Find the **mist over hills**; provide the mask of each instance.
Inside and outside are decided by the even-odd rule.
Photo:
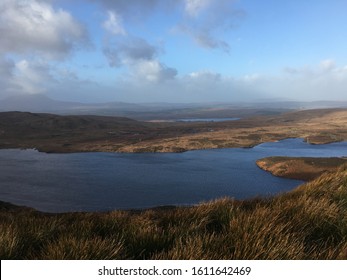
[[[339,101],[320,101],[308,102],[286,101],[270,101],[272,100],[254,102],[240,103],[130,103],[120,102],[92,103],[72,102],[56,100],[41,94],[33,95],[16,95],[0,100],[0,112],[13,111],[18,111],[38,113],[51,113],[65,115],[90,115],[113,116],[120,116],[143,120],[163,119],[168,120],[182,118],[207,117],[243,117],[251,115],[268,115],[281,113],[287,111],[302,109],[331,108],[347,108],[347,101],[337,102]]]
[[[0,111],[27,111],[39,113],[73,113],[71,112],[81,113],[91,111],[94,109],[103,109],[112,108],[116,109],[121,108],[124,110],[133,109],[131,110],[140,109],[139,105],[127,103],[117,102],[89,104],[88,103],[74,102],[63,101],[52,99],[44,95],[36,94],[34,95],[17,95],[6,98],[0,101]]]

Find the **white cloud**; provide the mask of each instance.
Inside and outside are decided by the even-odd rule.
[[[315,65],[299,67],[286,67],[284,72],[276,75],[269,75],[254,73],[247,74],[242,76],[228,76],[208,71],[201,71],[193,72],[183,78],[177,79],[181,86],[181,91],[190,96],[196,100],[237,101],[243,101],[260,100],[263,98],[283,99],[305,101],[320,100],[346,100],[347,76],[347,65],[339,66],[334,60],[328,59],[320,62]]]
[[[185,8],[186,13],[190,16],[194,17],[198,16],[199,13],[210,5],[212,1],[210,0],[184,0]]]
[[[186,24],[180,25],[174,29],[184,33],[185,34],[192,38],[197,45],[203,48],[208,49],[219,49],[227,53],[231,52],[230,51],[230,46],[226,41],[219,39],[212,34],[213,32],[208,28],[198,27],[193,24],[189,24],[185,23]]]
[[[123,26],[122,21],[122,17],[115,12],[113,11],[108,11],[108,18],[103,24],[104,28],[111,33],[115,35],[126,35],[126,32]]]
[[[241,80],[242,82],[249,83],[255,83],[262,80],[263,79],[260,74],[255,73],[253,74],[249,74],[245,75],[238,79]]]
[[[58,67],[57,63],[67,58],[75,50],[89,45],[89,40],[87,32],[84,26],[73,18],[70,13],[62,9],[54,8],[51,0],[0,0],[0,59],[0,85],[2,89],[0,93],[2,97],[14,94],[31,94],[44,93],[55,87],[57,82],[53,74]]]
[[[335,68],[336,66],[335,61],[331,59],[328,59],[324,60],[320,62],[320,66],[323,71],[329,71]]]
[[[293,76],[301,77],[309,80],[330,79],[334,79],[337,77],[346,75],[346,66],[341,67],[337,65],[335,61],[331,59],[326,59],[321,61],[316,65],[311,66],[307,65],[303,67],[294,68],[292,67],[285,67],[285,73],[290,76],[287,77],[293,78]]]
[[[224,33],[232,27],[235,20],[239,18],[244,13],[234,8],[234,0],[167,0],[163,1],[157,0],[119,0],[115,1],[111,0],[88,0],[101,4],[106,10],[115,12],[114,19],[110,20],[110,25],[114,25],[115,33],[120,34],[125,31],[121,21],[122,18],[127,20],[127,22],[135,22],[140,25],[158,11],[162,14],[176,12],[183,13],[183,17],[174,25],[172,29],[185,34],[192,38],[199,46],[208,49],[220,49],[228,53],[230,49],[229,44],[225,38],[220,37],[220,33]]]
[[[136,79],[139,79],[144,80],[150,82],[162,82],[167,80],[174,79],[177,74],[177,70],[173,68],[168,67],[156,60],[141,60],[132,66],[133,72],[135,75]]]
[[[50,87],[54,81],[54,80],[50,73],[50,66],[43,62],[31,62],[27,60],[21,60],[15,64],[15,72],[12,78],[12,82],[18,89],[21,93],[32,94],[44,93],[49,85]]]
[[[251,83],[248,82],[241,78],[223,75],[222,74],[206,70],[192,72],[182,77],[176,78],[170,85],[170,89],[162,89],[162,93],[169,92],[173,95],[165,98],[176,98],[176,100],[187,102],[233,102],[250,101],[256,97],[254,96],[263,97],[268,96]]]
[[[12,95],[35,94],[49,94],[54,93],[55,98],[62,99],[67,98],[68,95],[73,95],[79,93],[81,98],[83,98],[81,87],[84,91],[91,89],[86,80],[81,80],[75,72],[58,64],[53,66],[49,62],[38,59],[21,59],[16,62],[10,59],[4,59],[4,58],[0,60],[0,88],[2,89],[0,92],[0,99]],[[94,94],[97,92],[96,87],[94,87]]]
[[[0,86],[1,88],[0,97],[4,97],[13,94],[33,94],[44,93],[49,87],[54,86],[55,81],[51,73],[51,67],[47,63],[40,61],[31,61],[24,59],[15,62],[9,59],[0,59]]]
[[[130,72],[131,77],[136,80],[151,82],[162,82],[174,78],[177,74],[177,70],[166,66],[157,59],[159,52],[159,48],[148,43],[146,40],[128,35],[110,43],[104,49],[104,53],[108,60],[110,67],[126,67]]]
[[[158,48],[150,44],[145,40],[141,38],[128,36],[127,37],[121,38],[112,42],[108,42],[104,49],[104,53],[108,60],[111,67],[121,67],[122,65],[126,65],[134,63],[138,60],[152,60],[158,53]]]
[[[88,0],[95,3],[100,4],[108,10],[116,11],[117,13],[121,15],[125,18],[133,20],[142,20],[154,11],[156,7],[161,6],[165,6],[169,5],[173,2],[182,1],[180,0],[164,0],[166,1],[158,0],[102,0]]]
[[[60,59],[68,54],[76,47],[85,44],[87,40],[87,33],[83,26],[74,19],[71,14],[61,9],[55,10],[47,1],[29,0],[24,1],[18,0],[2,0],[0,4],[0,32],[1,36],[0,47],[0,52],[6,53],[33,54],[43,55],[49,58],[58,58]]]
[[[315,65],[308,65],[301,67],[286,67],[283,73],[276,76],[263,76],[258,79],[256,86],[269,93],[274,96],[281,97],[281,96],[290,99],[307,101],[312,100],[345,100],[346,96],[347,80],[347,66],[338,66],[334,60],[327,59],[322,61]]]
[[[193,72],[189,74],[188,73],[188,77],[195,80],[204,81],[220,81],[221,77],[222,77],[220,74],[211,72],[204,70],[206,71],[201,71]]]
[[[241,79],[205,70],[192,72],[183,76],[175,75],[175,70],[167,71],[168,69],[157,61],[142,61],[130,68],[130,72],[134,74],[128,79],[126,79],[114,86],[115,95],[119,100],[131,102],[232,102],[251,101],[255,98],[269,97],[265,93],[258,89],[256,83],[247,82]]]
[[[217,1],[209,0],[184,0],[185,10],[186,16],[183,21],[179,23],[176,29],[191,37],[201,47],[209,49],[220,49],[226,52],[230,51],[229,43],[224,38],[220,38],[219,33],[223,32],[224,33],[233,27],[235,19],[239,18],[244,12],[234,9],[234,1],[230,0],[221,0]]]

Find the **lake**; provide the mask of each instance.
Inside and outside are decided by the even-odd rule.
[[[255,163],[257,159],[269,156],[299,156],[322,157],[347,156],[347,142],[334,143],[326,145],[309,145],[301,139],[287,139],[282,141],[262,144],[252,148],[234,148],[190,151],[183,153],[147,153],[141,154],[97,153],[49,154],[39,152],[35,150],[26,150],[12,149],[0,150],[0,200],[11,202],[18,205],[24,205],[48,212],[89,211],[103,211],[119,209],[143,208],[166,205],[189,205],[226,196],[230,196],[239,199],[271,195],[290,190],[299,185],[301,181],[279,178],[258,168]]]

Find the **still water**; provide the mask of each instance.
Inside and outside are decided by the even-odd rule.
[[[347,156],[347,142],[343,142],[324,145],[309,145],[301,139],[288,139],[278,142],[262,144],[250,149],[242,148],[219,149],[192,151],[181,153],[155,153],[135,154],[101,153],[48,154],[38,152],[34,150],[20,150],[16,149],[0,150],[0,200],[33,207],[39,210],[49,212],[88,211],[102,211],[118,209],[142,208],[165,205],[187,205],[222,197],[229,196],[241,199],[274,194],[292,189],[301,183],[301,181],[278,178],[258,168],[254,162],[258,159],[269,156],[305,156],[322,157]]]

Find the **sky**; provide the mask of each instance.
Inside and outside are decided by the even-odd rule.
[[[68,101],[97,102],[119,101],[124,102],[245,102],[294,100],[303,101],[326,100],[347,100],[347,0],[341,0],[197,0],[0,0],[0,98],[21,95],[44,94],[51,98]]]

